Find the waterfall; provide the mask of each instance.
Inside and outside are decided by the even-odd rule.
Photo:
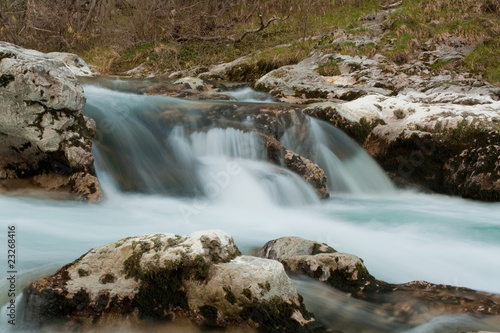
[[[96,121],[98,130],[97,137],[94,142],[95,150],[100,158],[96,162],[97,168],[111,175],[115,182],[124,191],[186,195],[192,195],[201,189],[196,175],[196,160],[188,152],[181,149],[183,142],[178,140],[171,128],[162,126],[159,118],[191,104],[195,108],[196,103],[182,102],[173,98],[145,96],[113,91],[92,86],[85,86],[87,97],[87,103],[83,112]]]
[[[244,87],[246,88],[241,88],[236,90],[224,92],[225,95],[229,96],[238,101],[255,102],[273,103],[277,100],[270,95],[266,93],[256,91],[248,87]]]
[[[260,197],[271,195],[273,201],[280,204],[312,203],[317,201],[310,187],[296,175],[285,169],[269,164],[266,160],[265,140],[252,130],[252,116],[245,121],[236,124],[240,129],[233,128],[234,120],[230,125],[214,123],[222,121],[220,115],[207,117],[216,103],[187,101],[161,96],[146,96],[123,92],[118,92],[85,84],[87,104],[84,110],[85,114],[95,119],[99,130],[95,146],[98,157],[98,168],[111,175],[115,183],[123,191],[189,196],[207,195],[206,187],[213,187],[204,175],[214,171],[209,168],[224,170],[224,160],[246,160],[242,165],[245,174],[259,184],[259,188],[266,191]],[[301,115],[295,115],[293,125],[287,128],[280,141],[287,148],[314,161],[325,171],[332,194],[345,192],[358,194],[388,192],[393,190],[392,184],[384,173],[368,154],[341,131],[324,122]],[[246,89],[232,93],[239,98],[253,98],[253,94]],[[236,104],[218,103],[220,108],[238,108]]]
[[[198,121],[197,116],[207,108],[202,103],[185,101],[169,97],[145,96],[113,91],[86,85],[87,104],[84,110],[85,114],[95,119],[99,130],[95,145],[96,155],[100,157],[96,162],[98,169],[111,176],[113,182],[123,191],[188,196],[201,196],[215,200],[229,200],[256,202],[273,202],[280,205],[292,205],[315,203],[319,201],[312,188],[297,175],[288,170],[268,162],[264,139],[254,132],[231,128],[212,128],[204,121]],[[231,174],[228,168],[234,169]]]
[[[376,162],[360,147],[356,143],[340,130],[323,121],[309,117],[301,118],[294,116],[293,125],[286,131],[281,140],[282,144],[289,149],[314,161],[325,171],[329,188],[332,194],[342,192],[359,194],[368,193],[394,192],[394,187],[388,177]]]

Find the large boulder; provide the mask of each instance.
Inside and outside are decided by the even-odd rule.
[[[271,260],[241,255],[232,238],[221,231],[204,231],[185,236],[169,234],[153,234],[137,237],[131,237],[93,249],[72,263],[61,268],[55,275],[35,281],[26,290],[25,319],[33,328],[65,326],[77,329],[88,329],[123,323],[134,325],[146,320],[153,320],[158,322],[207,327],[229,327],[234,326],[252,328],[270,332],[306,332],[317,326],[314,319],[306,310],[292,282],[279,262]]]
[[[466,149],[460,153],[448,160],[444,166],[444,183],[449,191],[454,194],[460,194],[466,197],[494,201],[500,201],[500,143],[497,139],[497,144],[487,145],[481,147]],[[490,134],[490,140],[494,138],[495,134]],[[498,138],[498,131],[496,135]]]
[[[82,64],[83,60],[78,61],[66,54],[44,54],[36,51],[24,49],[9,43],[0,42],[0,188],[7,191],[28,188],[35,188],[68,193],[81,199],[96,201],[101,197],[99,182],[95,176],[92,152],[92,138],[95,134],[96,126],[93,120],[82,115],[85,98],[82,90],[71,68],[86,70]],[[71,61],[69,66],[60,59]]]
[[[500,137],[497,125],[500,118],[494,108],[490,106],[468,111],[462,110],[454,112],[445,111],[444,107],[430,106],[425,113],[421,108],[413,109],[413,115],[404,107],[397,109],[407,120],[387,119],[387,125],[379,125],[372,130],[364,143],[364,147],[381,165],[395,181],[404,186],[415,184],[429,190],[440,193],[458,195],[467,198],[490,201],[500,201],[500,175],[499,171],[500,149]],[[498,110],[500,110],[500,103],[496,102]]]
[[[354,255],[341,253],[326,244],[303,239],[298,237],[284,237],[267,242],[260,250],[261,257],[277,260],[283,264],[287,272],[295,276],[306,276],[322,283],[322,287],[309,280],[299,280],[298,287],[305,299],[306,304],[319,321],[342,331],[342,327],[346,327],[346,331],[351,331],[356,328],[362,331],[373,326],[383,318],[385,330],[392,326],[391,331],[402,331],[423,324],[436,317],[450,315],[474,314],[479,319],[488,319],[488,315],[500,315],[500,295],[477,291],[471,289],[435,284],[423,281],[417,281],[401,284],[393,284],[378,280],[369,274],[362,260]],[[358,316],[348,320],[344,317],[356,314],[356,308],[361,308],[359,316],[371,315],[365,324]],[[324,297],[330,297],[330,301],[324,301]]]
[[[376,281],[368,272],[362,260],[356,256],[351,254],[341,253],[329,246],[325,244],[307,240],[297,237],[284,237],[270,241],[264,245],[260,252],[261,257],[277,260],[282,263],[287,271],[292,274],[300,274],[315,278],[332,286],[341,290],[350,292],[362,290],[369,286]]]

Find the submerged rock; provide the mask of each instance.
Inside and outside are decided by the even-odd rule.
[[[67,193],[81,199],[96,201],[101,198],[100,186],[95,174],[91,149],[96,129],[94,121],[82,115],[81,111],[85,103],[83,91],[71,68],[85,69],[83,60],[77,61],[73,56],[66,54],[44,54],[36,51],[23,49],[12,44],[0,42],[0,104],[2,108],[0,115],[0,182],[7,191],[24,189],[28,187]],[[69,65],[58,59],[68,59],[72,61]]]
[[[242,256],[230,236],[220,231],[203,231],[183,237],[171,234],[153,234],[137,237],[131,237],[93,249],[72,263],[61,268],[55,275],[35,281],[26,289],[25,314],[27,323],[35,328],[64,326],[71,327],[73,331],[102,327],[118,322],[126,322],[132,325],[148,320],[177,324],[224,328],[233,326],[253,328],[269,332],[307,332],[317,326],[314,319],[306,310],[291,281],[280,263],[273,260]]]

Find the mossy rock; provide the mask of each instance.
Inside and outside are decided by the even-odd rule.
[[[122,328],[129,330],[144,320],[161,325],[165,323],[217,328],[238,327],[252,327],[268,332],[308,332],[318,326],[311,314],[307,312],[291,281],[279,262],[251,257],[243,257],[230,236],[221,231],[214,230],[193,233],[187,237],[170,234],[154,234],[128,238],[93,249],[74,262],[63,267],[53,276],[37,280],[26,289],[25,310],[28,329],[61,329],[66,326],[76,330],[108,329],[120,325],[130,325]]]

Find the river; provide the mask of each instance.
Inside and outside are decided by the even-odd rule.
[[[324,169],[329,179],[330,199],[319,200],[312,189],[299,176],[266,161],[261,139],[253,133],[231,128],[202,128],[195,118],[214,102],[185,101],[167,97],[138,95],[116,84],[112,90],[88,81],[84,86],[88,101],[83,113],[95,118],[100,130],[94,149],[97,171],[106,197],[101,204],[60,201],[37,197],[0,196],[1,223],[0,242],[6,254],[7,227],[15,224],[17,235],[17,290],[21,290],[29,281],[52,273],[61,266],[76,259],[91,248],[126,237],[158,232],[186,235],[194,231],[219,228],[232,236],[242,252],[248,253],[272,239],[285,236],[297,236],[329,244],[338,251],[355,254],[363,259],[370,273],[379,279],[394,283],[420,280],[500,293],[500,204],[466,200],[454,197],[396,190],[371,158],[341,132],[327,124],[306,117],[296,123],[306,127],[306,140],[299,139],[298,126],[291,126],[280,139],[283,145],[314,160]],[[233,95],[241,100],[234,105],[271,102],[254,99],[247,91]],[[5,319],[5,305],[8,300],[8,281],[1,279],[0,292]],[[190,119],[182,121],[170,115],[180,113]],[[246,119],[250,127],[255,119]]]

